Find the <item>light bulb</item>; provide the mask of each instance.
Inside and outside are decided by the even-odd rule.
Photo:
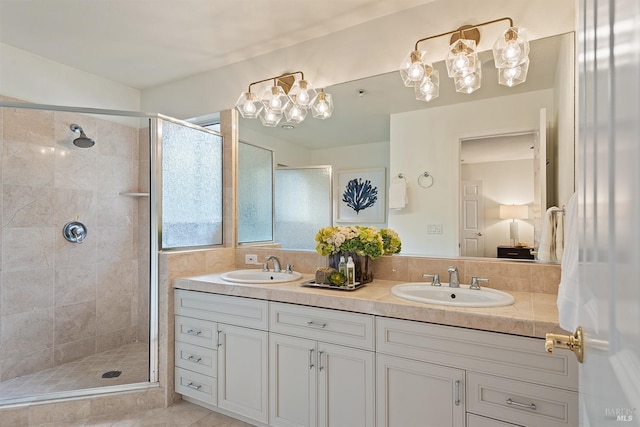
[[[476,81],[476,77],[475,73],[471,73],[466,75],[463,77],[463,82],[464,86],[470,87],[474,85]]]
[[[297,94],[297,102],[301,105],[306,105],[310,102],[310,98],[308,93],[305,89],[305,91],[302,91]]]
[[[323,100],[318,102],[317,107],[318,112],[323,113],[321,114],[326,114],[329,108],[329,107],[326,101]]]
[[[246,102],[243,106],[243,110],[245,114],[253,115],[256,111],[256,107],[253,102]]]
[[[425,78],[420,86],[420,90],[423,94],[427,95],[433,93],[435,86],[431,80],[430,78]]]
[[[502,52],[502,58],[506,61],[510,63],[517,63],[519,60],[522,53],[522,50],[519,44],[513,41],[509,41],[505,47]]]
[[[505,78],[510,79],[515,79],[519,77],[521,73],[521,67],[517,66],[518,67],[508,68],[504,70],[504,74]]]
[[[469,66],[469,59],[465,54],[461,53],[457,54],[452,64],[453,66],[454,72],[459,73],[457,72],[462,72],[467,70]]]
[[[271,108],[275,110],[278,110],[282,108],[282,103],[279,97],[275,97],[271,99],[269,103]]]
[[[413,62],[407,71],[408,78],[412,81],[417,81],[415,82],[421,81],[424,76],[425,71],[422,62]]]

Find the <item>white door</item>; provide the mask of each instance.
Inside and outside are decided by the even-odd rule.
[[[594,427],[609,426],[640,425],[640,122],[640,25],[640,3],[635,0],[620,0],[605,2],[586,0],[579,3],[580,88],[579,133],[579,210],[581,234],[580,251],[579,322],[585,331],[585,350],[580,379],[581,425]]]
[[[318,358],[316,341],[272,333],[270,333],[270,425],[277,427],[314,427],[316,423],[316,408],[317,368]]]
[[[472,180],[467,180],[462,182],[461,195],[462,212],[461,219],[461,256],[481,257],[485,256],[484,249],[484,222],[482,186],[482,181]]]
[[[374,352],[329,344],[320,342],[318,346],[318,426],[325,427],[338,426],[361,427],[373,427],[375,423],[375,406],[374,402],[375,390]]]
[[[547,115],[546,108],[541,108],[539,114],[538,130],[536,133],[536,137],[534,141],[534,194],[533,209],[534,227],[534,248],[538,249],[540,241],[540,236],[542,228],[542,220],[547,209],[547,178],[550,174],[548,173],[547,138]]]
[[[220,345],[218,349],[218,406],[222,408],[264,423],[268,423],[268,410],[267,395],[268,373],[267,369],[268,353],[268,336],[267,332],[248,328],[219,324]]]

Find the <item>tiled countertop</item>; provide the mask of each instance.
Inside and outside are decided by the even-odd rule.
[[[226,282],[220,278],[220,274],[205,275],[174,279],[173,284],[174,288],[245,297],[334,309],[418,321],[533,337],[544,338],[547,332],[565,333],[558,325],[558,315],[556,305],[556,295],[550,294],[508,291],[515,297],[515,303],[509,306],[485,308],[467,308],[435,305],[409,301],[396,297],[390,293],[391,287],[402,282],[376,280],[354,291],[349,291],[304,287],[299,285],[304,281],[312,279],[313,275],[305,275],[298,281],[286,283],[262,284],[242,284]]]

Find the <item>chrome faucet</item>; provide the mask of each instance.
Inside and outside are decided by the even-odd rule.
[[[280,262],[276,256],[275,256],[270,255],[265,257],[265,262],[263,265],[263,271],[269,271],[268,268],[268,261],[272,260],[274,269],[272,270],[275,272],[281,272]]]
[[[459,273],[456,266],[451,266],[448,268],[449,278],[449,287],[458,288],[460,287],[459,277]]]
[[[483,283],[489,282],[489,279],[484,278],[480,278],[473,276],[472,279],[471,286],[470,284],[470,289],[480,290],[481,288],[479,284],[481,282],[485,282]]]

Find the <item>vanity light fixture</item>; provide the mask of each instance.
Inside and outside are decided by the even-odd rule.
[[[439,93],[439,77],[438,72],[428,60],[426,51],[419,50],[418,45],[424,41],[450,35],[450,45],[445,60],[448,76],[454,80],[456,91],[467,94],[472,93],[481,87],[482,73],[482,65],[478,58],[477,47],[480,40],[480,27],[497,23],[503,21],[509,21],[509,28],[503,32],[493,46],[494,61],[498,70],[498,82],[503,85],[511,87],[526,81],[529,64],[529,46],[525,29],[514,27],[512,18],[506,17],[473,25],[465,25],[455,30],[420,39],[415,43],[414,50],[409,53],[402,62],[399,70],[405,86],[415,88],[416,99],[427,102],[438,97]]]
[[[331,117],[333,110],[333,102],[330,94],[325,93],[322,89],[316,91],[310,83],[304,79],[304,74],[299,71],[278,76],[254,82],[249,85],[248,91],[241,94],[235,105],[242,117],[252,119],[259,118],[264,126],[271,127],[277,126],[284,117],[288,123],[299,124],[305,119],[310,108],[314,118],[325,119]],[[260,98],[252,91],[252,86],[265,83],[270,81],[274,83],[264,89]],[[301,77],[296,79],[297,74]]]

